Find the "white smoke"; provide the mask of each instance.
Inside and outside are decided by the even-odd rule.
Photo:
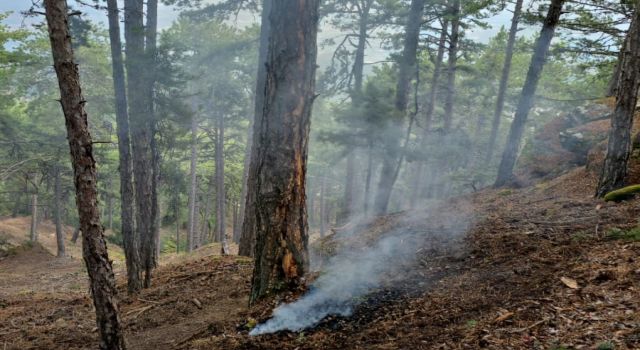
[[[468,220],[460,214],[455,222],[448,223],[436,232],[415,229],[409,224],[399,224],[400,229],[383,235],[374,246],[356,251],[345,249],[330,259],[323,269],[324,273],[312,285],[309,292],[297,301],[277,307],[273,312],[272,318],[254,328],[249,334],[253,336],[271,333],[283,330],[298,331],[315,326],[328,315],[349,316],[360,299],[374,289],[381,286],[384,280],[406,270],[406,265],[414,261],[419,251],[429,247],[429,239],[438,236],[449,241],[458,237],[466,231]]]

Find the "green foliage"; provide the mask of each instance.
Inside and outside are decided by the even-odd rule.
[[[636,241],[640,241],[640,227],[635,227],[627,230],[623,230],[618,228],[614,228],[610,230],[607,234],[607,238],[615,240]]]
[[[613,350],[615,349],[615,345],[613,342],[609,341],[605,341],[597,345],[596,350]]]
[[[114,230],[111,234],[105,235],[105,239],[106,239],[108,243],[114,244],[120,247],[123,247],[123,238],[122,234],[120,230]]]

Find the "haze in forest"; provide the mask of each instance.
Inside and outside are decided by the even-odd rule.
[[[556,249],[575,244],[580,250],[592,243],[606,251],[607,239],[636,239],[636,225],[622,217],[635,198],[636,155],[640,137],[634,122],[640,78],[640,2],[548,0],[479,1],[473,0],[223,0],[41,0],[0,3],[0,277],[19,280],[1,292],[17,304],[33,302],[37,308],[20,316],[11,309],[10,336],[14,349],[34,345],[19,331],[25,317],[42,318],[38,308],[58,307],[65,294],[55,291],[46,305],[20,292],[56,282],[41,275],[31,283],[20,279],[45,263],[51,266],[51,276],[63,276],[59,291],[91,303],[85,312],[64,308],[55,322],[61,335],[70,323],[96,317],[94,338],[68,342],[104,349],[179,347],[208,337],[209,345],[237,348],[304,341],[305,331],[312,332],[312,348],[323,348],[328,338],[356,334],[360,327],[397,327],[390,317],[415,317],[427,321],[438,304],[430,298],[448,288],[471,299],[476,289],[492,291],[469,303],[458,297],[466,316],[451,316],[474,330],[478,321],[525,327],[504,334],[532,332],[550,324],[551,316],[524,317],[515,305],[527,297],[521,276],[530,277],[538,301],[538,287],[557,293],[553,280],[574,291],[587,282],[616,280],[627,273],[602,272],[580,280],[563,274]],[[389,334],[386,345],[413,349],[414,336],[374,330],[370,334]],[[180,341],[167,345],[160,326],[171,321]],[[529,258],[522,266],[510,266],[519,254],[552,254],[553,258]],[[495,313],[493,296],[505,292],[511,299]],[[69,288],[81,278],[90,288],[75,292]],[[59,333],[34,331],[34,342]],[[560,267],[535,270],[541,260]],[[468,306],[487,300],[473,315]],[[496,286],[477,286],[503,277]]]

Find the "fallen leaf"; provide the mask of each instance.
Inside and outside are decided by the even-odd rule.
[[[568,287],[572,289],[578,289],[579,287],[579,286],[576,280],[566,277],[561,277],[560,279],[564,285],[565,284]]]
[[[512,317],[515,314],[512,312],[507,312],[497,317],[494,321],[494,323],[499,323],[508,319]]]

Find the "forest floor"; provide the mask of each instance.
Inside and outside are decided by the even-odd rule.
[[[640,234],[637,230],[640,200],[607,203],[592,198],[596,176],[579,167],[556,179],[523,189],[485,190],[417,211],[393,214],[352,230],[362,232],[357,236],[338,232],[317,244],[322,254],[329,255],[346,247],[360,251],[380,238],[401,231],[413,232],[428,237],[413,252],[415,259],[402,260],[390,279],[362,298],[350,317],[330,316],[314,328],[300,332],[285,331],[254,337],[248,335],[247,322],[268,320],[274,306],[283,300],[294,300],[302,291],[265,301],[251,308],[247,307],[252,262],[247,258],[218,256],[219,246],[206,247],[195,257],[173,256],[158,267],[152,287],[135,297],[126,296],[121,271],[117,274],[121,292],[121,311],[131,349],[554,349],[640,349]],[[0,349],[91,349],[97,346],[93,309],[86,288],[86,277],[79,259],[58,260],[45,250],[35,246],[0,261]]]

